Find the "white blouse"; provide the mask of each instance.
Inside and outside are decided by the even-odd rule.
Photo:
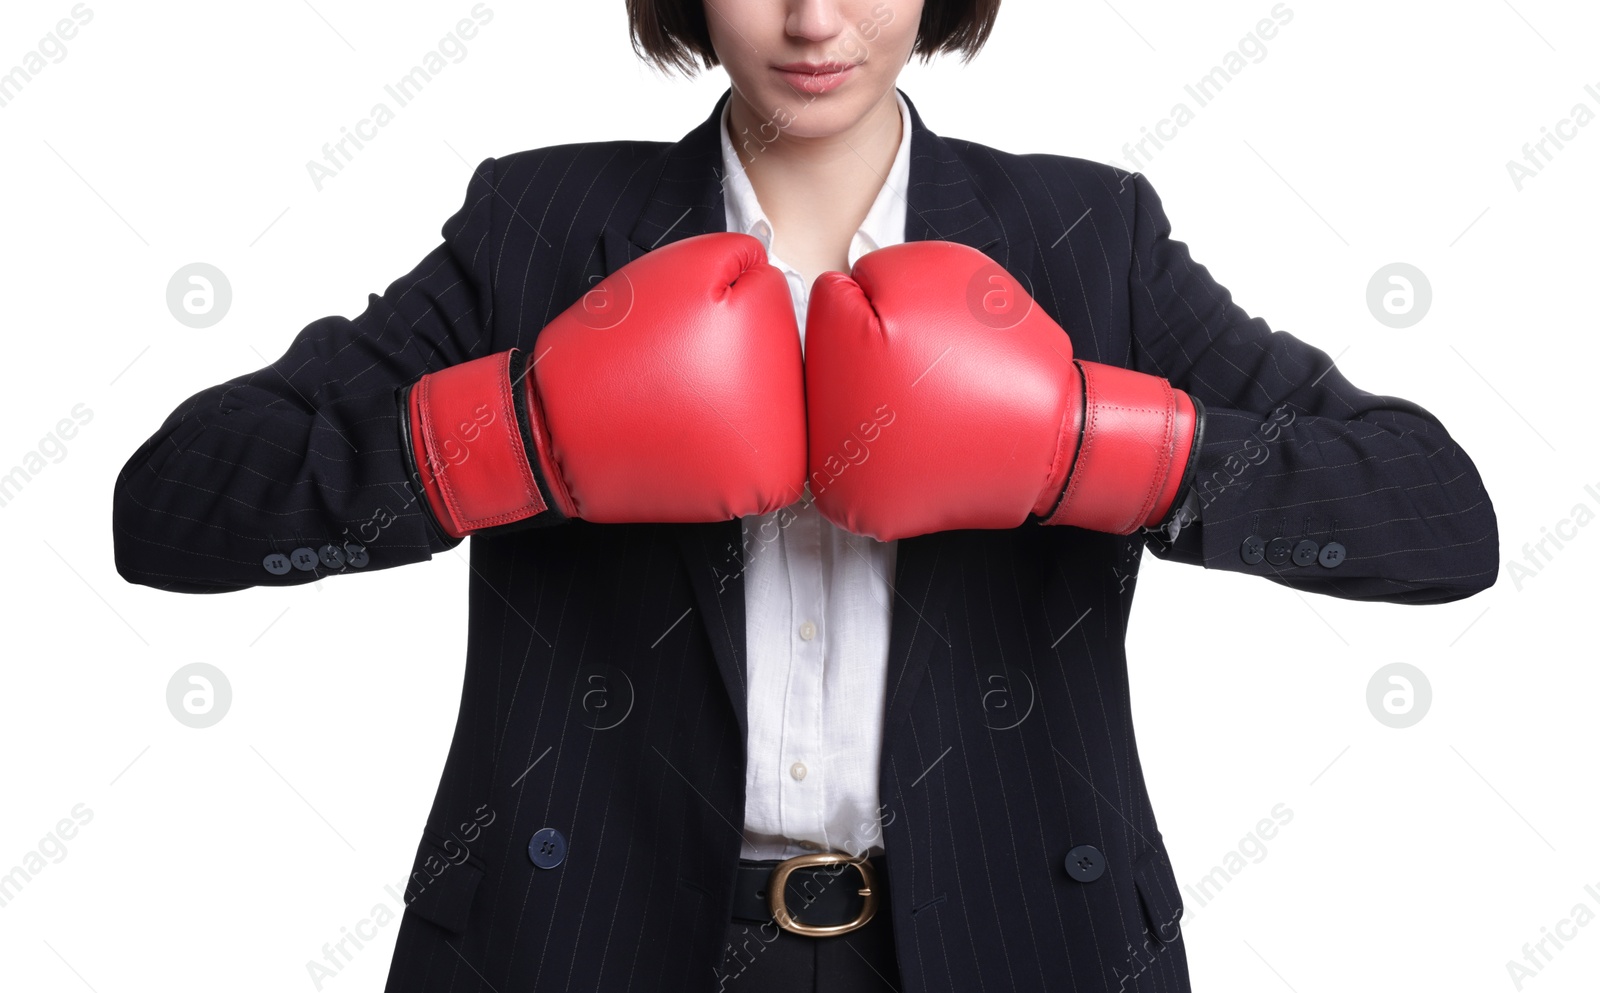
[[[825,850],[873,854],[882,852],[878,784],[896,543],[854,535],[826,521],[812,505],[808,483],[802,500],[778,511],[743,518],[749,727],[743,858],[772,859]],[[803,349],[805,317],[810,288],[794,268],[770,253],[773,231],[729,138],[727,104],[720,120],[727,230],[750,233],[768,247],[769,261],[788,277]],[[904,242],[912,124],[905,100],[896,92],[903,135],[889,174],[846,253],[850,265],[868,251]]]

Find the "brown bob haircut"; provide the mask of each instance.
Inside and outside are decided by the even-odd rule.
[[[632,46],[639,57],[667,72],[677,67],[685,76],[693,76],[701,66],[709,70],[719,64],[706,27],[704,0],[626,0]],[[940,52],[959,53],[963,62],[968,61],[983,47],[991,32],[1002,0],[925,0],[913,53],[927,62]]]

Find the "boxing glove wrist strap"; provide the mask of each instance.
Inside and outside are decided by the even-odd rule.
[[[523,352],[511,349],[424,375],[401,393],[404,448],[413,484],[420,489],[439,529],[455,539],[486,528],[516,523],[549,511],[572,518],[571,502],[549,458],[548,438],[533,390],[531,370]]]
[[[1176,496],[1163,518],[1152,526],[1158,539],[1168,549],[1177,542],[1183,529],[1198,522],[1201,508],[1200,493],[1194,482],[1198,472],[1198,464],[1204,441],[1206,421],[1206,408],[1199,398],[1191,395],[1189,399],[1195,410],[1195,424],[1193,438],[1188,458],[1179,481]]]
[[[1185,392],[1173,389],[1165,379],[1113,366],[1073,360],[1082,380],[1082,408],[1076,449],[1058,501],[1035,511],[1050,525],[1068,525],[1123,535],[1161,522],[1176,498],[1189,466],[1198,420],[1195,406]]]

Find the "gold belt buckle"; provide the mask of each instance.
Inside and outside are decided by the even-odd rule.
[[[842,934],[858,929],[870,921],[876,912],[878,901],[874,868],[865,856],[850,856],[840,852],[823,852],[792,857],[782,862],[771,871],[767,887],[769,906],[776,922],[780,927],[793,933],[816,937]],[[798,921],[786,906],[785,897],[787,879],[792,872],[801,867],[841,863],[853,865],[862,877],[862,886],[857,892],[864,898],[862,908],[855,920],[838,925],[809,925]]]

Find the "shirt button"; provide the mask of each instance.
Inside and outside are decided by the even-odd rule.
[[[800,625],[799,634],[802,640],[809,641],[813,640],[816,634],[816,626],[813,622],[808,620]]]
[[[790,775],[796,780],[803,780],[807,773],[807,768],[803,762],[797,761],[790,766]]]

